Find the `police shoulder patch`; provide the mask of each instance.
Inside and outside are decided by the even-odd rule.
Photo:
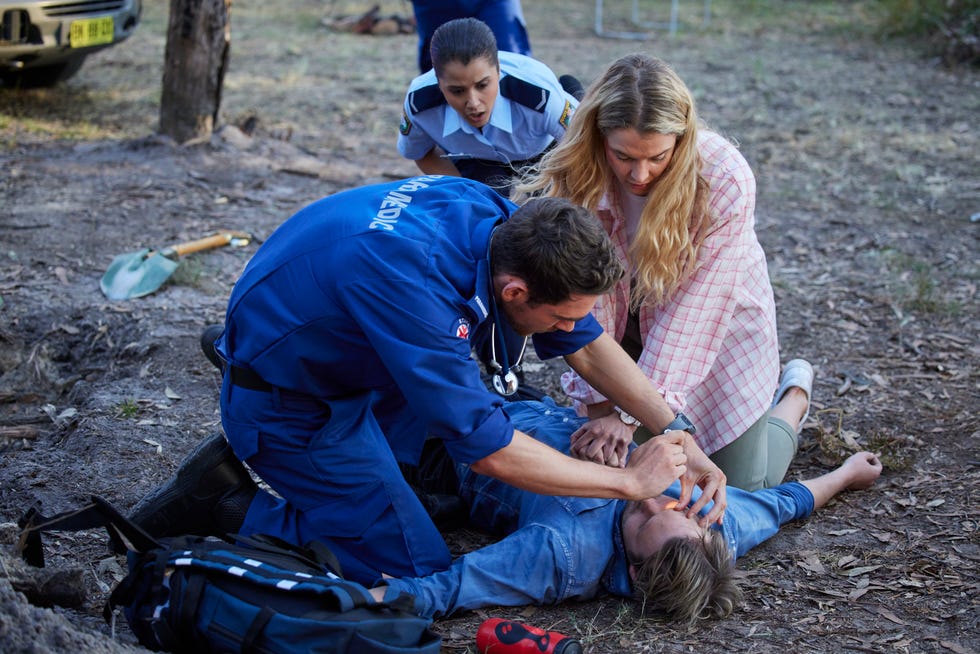
[[[564,108],[558,120],[558,121],[563,128],[567,129],[569,126],[571,118],[574,112],[570,101],[566,100]]]
[[[402,118],[400,123],[399,130],[401,134],[407,136],[410,132],[412,128],[412,123],[407,114],[403,109]]]
[[[500,80],[499,85],[500,94],[509,99],[540,113],[545,111],[550,95],[549,90],[517,78],[512,75],[507,75]]]

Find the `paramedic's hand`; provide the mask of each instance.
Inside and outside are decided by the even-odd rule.
[[[572,455],[580,459],[589,460],[612,467],[625,467],[628,450],[636,427],[625,424],[615,412],[604,416],[590,420],[572,434],[570,438]]]
[[[687,458],[683,445],[683,437],[676,432],[655,437],[636,448],[632,453],[625,468],[626,473],[633,473],[634,479],[638,484],[638,493],[630,499],[644,499],[658,496],[676,480],[687,472]]]
[[[369,589],[369,592],[374,600],[379,603],[383,601],[387,586],[386,584],[382,584]],[[382,572],[382,580],[387,579],[392,579],[392,576]]]
[[[714,522],[721,524],[727,504],[726,493],[726,474],[700,449],[689,432],[676,430],[666,435],[677,435],[681,440],[687,460],[687,469],[681,478],[681,493],[677,503],[681,506],[687,506],[686,514],[688,518],[695,516],[708,502],[713,500],[714,504],[709,512],[698,521],[703,527]],[[694,486],[702,488],[702,494],[693,505],[688,506],[692,495]]]

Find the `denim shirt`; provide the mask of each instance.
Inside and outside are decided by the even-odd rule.
[[[490,605],[513,606],[532,604],[550,605],[566,600],[589,600],[602,593],[628,597],[633,593],[622,537],[621,520],[626,501],[622,500],[547,496],[525,491],[491,478],[473,473],[466,465],[457,465],[461,497],[471,505],[471,524],[504,538],[456,559],[448,570],[417,578],[387,579],[386,600],[404,591],[414,596],[416,612],[425,617],[437,617]],[[776,533],[782,523],[809,515],[814,503],[809,490],[799,483],[791,483],[751,493],[728,487],[728,505],[721,530],[734,556],[739,556]],[[543,402],[515,402],[505,408],[517,428],[567,454],[570,435],[585,421],[570,409],[557,406],[547,397]],[[677,481],[664,493],[677,499],[681,490]]]

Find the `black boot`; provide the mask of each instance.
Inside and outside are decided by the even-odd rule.
[[[458,495],[459,483],[454,464],[442,440],[431,438],[425,442],[418,466],[399,464],[402,474],[413,490],[429,516],[440,531],[451,531],[465,526],[469,518],[469,507]]]
[[[215,349],[215,343],[224,330],[224,325],[209,325],[203,332],[200,339],[200,343],[202,350],[206,357],[219,371],[223,372],[225,363]]]
[[[244,466],[236,457],[222,434],[215,434],[198,446],[182,463],[173,479],[143,497],[134,508],[129,518],[154,537],[185,535],[218,536],[237,533],[241,527],[249,506],[257,491],[257,486]]]
[[[469,517],[469,508],[461,498],[455,495],[435,493],[429,493],[415,489],[416,495],[422,504],[430,518],[439,530],[445,532],[456,530],[466,525]]]

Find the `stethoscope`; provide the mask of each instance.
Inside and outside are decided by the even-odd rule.
[[[519,380],[517,375],[514,371],[520,364],[524,356],[528,340],[526,335],[523,339],[519,354],[512,370],[509,361],[506,340],[504,334],[499,310],[493,292],[491,283],[490,303],[494,321],[491,325],[490,340],[492,361],[488,364],[492,369],[491,379],[494,390],[500,395],[508,397],[516,393],[519,386]],[[500,358],[497,352],[498,332],[500,337]],[[493,237],[491,233],[491,244]]]
[[[490,364],[493,370],[491,377],[494,390],[499,394],[506,397],[513,395],[518,390],[519,384],[518,376],[510,366],[505,339],[501,334],[500,342],[501,358],[497,357],[497,343],[498,327],[500,319],[496,307],[494,307],[494,322],[491,326],[491,352],[492,360]],[[515,368],[520,365],[525,352],[528,338],[524,336],[520,352],[515,363]]]

